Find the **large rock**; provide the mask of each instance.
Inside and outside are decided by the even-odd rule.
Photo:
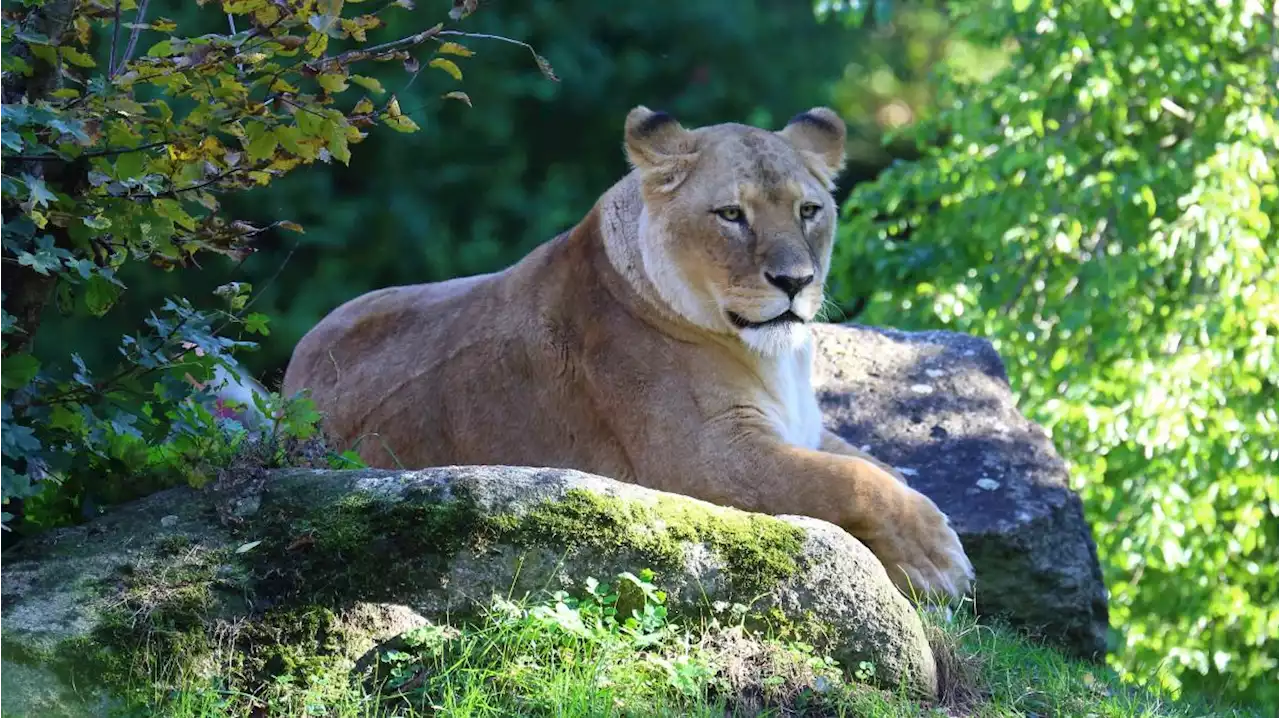
[[[1046,432],[1019,413],[1000,357],[986,340],[956,333],[937,331],[912,333],[855,326],[823,326],[816,330],[815,386],[829,426],[846,440],[901,470],[911,485],[932,498],[949,517],[975,567],[977,612],[998,615],[1057,643],[1075,655],[1094,659],[1105,653],[1108,622],[1107,598],[1093,538],[1078,496],[1069,487],[1067,469]]]
[[[825,648],[847,666],[871,660],[879,682],[930,697],[937,691],[936,667],[919,616],[894,587],[872,553],[837,527],[813,519],[749,514],[572,471],[494,467],[450,467],[417,472],[293,470],[249,482],[244,494],[170,490],[129,505],[87,525],[28,540],[3,555],[3,690],[5,715],[96,715],[113,699],[111,687],[183,671],[221,675],[235,688],[252,691],[270,683],[281,665],[365,666],[373,648],[430,619],[464,616],[496,595],[535,593],[589,577],[610,579],[621,572],[653,568],[673,610],[695,620],[736,603],[749,604],[751,621],[789,630]]]

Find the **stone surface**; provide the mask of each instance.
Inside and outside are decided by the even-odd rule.
[[[1105,652],[1108,621],[1107,601],[1095,544],[1078,496],[1069,488],[1067,468],[1045,431],[1019,413],[1000,357],[986,340],[956,333],[936,331],[912,333],[867,327],[826,325],[818,327],[814,382],[828,427],[853,444],[901,470],[911,485],[932,498],[951,520],[976,570],[976,609],[982,614],[999,615],[1056,643],[1078,657],[1095,658]]]
[[[272,650],[299,629],[281,630],[272,615],[329,615],[323,633],[342,636],[343,657],[356,667],[380,643],[427,620],[463,615],[497,595],[535,595],[594,577],[607,581],[621,572],[653,567],[675,613],[699,620],[735,602],[748,604],[757,622],[784,620],[850,667],[871,660],[879,682],[928,697],[936,693],[936,668],[918,613],[890,582],[882,566],[862,544],[832,525],[809,518],[756,516],[573,471],[498,467],[450,467],[413,472],[296,470],[275,472],[248,497],[175,489],[136,502],[83,526],[25,541],[4,554],[2,671],[5,714],[52,716],[97,715],[110,697],[91,659],[107,643],[101,632],[124,614],[128,631],[155,620],[219,639],[181,658],[192,665],[226,665],[220,650]],[[214,500],[252,507],[222,524]],[[227,627],[256,637],[238,643]],[[303,645],[320,640],[303,635]]]

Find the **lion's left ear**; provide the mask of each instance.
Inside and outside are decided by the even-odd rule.
[[[831,185],[845,164],[846,125],[833,110],[823,107],[818,107],[799,114],[792,118],[785,127],[777,133],[790,142],[805,158],[813,171]]]

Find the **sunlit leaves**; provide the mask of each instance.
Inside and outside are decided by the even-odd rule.
[[[947,6],[963,40],[1001,46],[1014,31],[1018,42],[1007,67],[991,78],[945,73],[941,95],[958,98],[955,106],[911,130],[928,143],[945,136],[946,143],[852,191],[832,279],[846,300],[869,290],[873,298],[860,321],[950,328],[990,337],[1002,354],[1026,412],[1052,430],[1055,442],[1073,465],[1073,484],[1085,498],[1111,592],[1115,666],[1132,679],[1275,705],[1277,640],[1277,429],[1278,343],[1277,126],[1275,32],[1240,6],[1130,0],[1017,4],[1025,13],[967,0]]]

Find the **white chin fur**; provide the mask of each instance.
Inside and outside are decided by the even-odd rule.
[[[784,324],[742,329],[738,332],[745,344],[761,355],[771,357],[791,353],[803,348],[810,336],[810,328],[804,324],[792,322]]]

